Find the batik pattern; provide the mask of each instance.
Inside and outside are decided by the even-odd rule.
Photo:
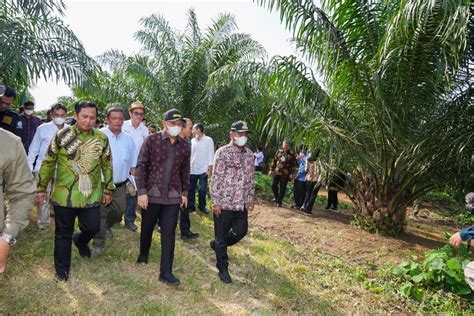
[[[242,148],[231,143],[218,149],[215,155],[214,167],[211,181],[210,192],[213,205],[218,206],[225,210],[243,211],[247,205],[255,203],[255,178],[254,157],[252,151],[247,148]]]

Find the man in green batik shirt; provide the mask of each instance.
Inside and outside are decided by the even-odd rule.
[[[58,131],[53,138],[40,168],[36,201],[39,208],[44,203],[47,186],[56,172],[56,178],[50,199],[54,206],[55,218],[55,242],[54,257],[56,274],[55,281],[68,281],[71,259],[71,245],[73,241],[82,257],[90,257],[91,253],[88,243],[98,233],[100,226],[100,204],[108,205],[111,201],[114,187],[112,172],[112,157],[107,136],[101,132],[93,128],[96,120],[97,106],[93,102],[80,101],[75,104],[75,114],[76,124]],[[76,216],[78,217],[80,232],[73,235]]]

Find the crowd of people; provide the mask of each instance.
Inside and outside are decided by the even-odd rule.
[[[326,210],[331,211],[336,211],[338,206],[337,192],[345,186],[345,175],[333,168],[327,167],[322,158],[319,151],[312,152],[305,147],[301,147],[300,151],[296,154],[291,148],[291,144],[289,140],[285,140],[280,148],[277,150],[271,163],[269,173],[272,177],[272,187],[273,197],[272,202],[280,208],[283,204],[283,200],[286,194],[287,187],[289,182],[293,182],[293,194],[294,202],[291,208],[302,211],[306,214],[312,214],[312,210],[320,189],[323,185],[327,188],[328,196]]]
[[[104,126],[98,129],[97,118],[98,110],[95,102],[79,101],[74,106],[74,119],[66,121],[67,111],[63,104],[55,104],[50,108],[51,120],[43,124],[34,114],[32,102],[24,103],[22,115],[9,109],[17,94],[13,89],[0,86],[1,109],[0,114],[0,142],[3,147],[0,162],[2,190],[0,214],[0,273],[4,272],[10,247],[15,244],[17,235],[26,227],[35,201],[39,228],[46,229],[53,216],[55,224],[54,251],[55,281],[68,281],[70,275],[72,244],[77,248],[81,257],[100,256],[104,251],[107,239],[114,237],[112,227],[123,220],[126,228],[137,232],[137,209],[141,213],[140,241],[136,263],[147,264],[151,247],[152,236],[157,226],[161,237],[161,254],[159,280],[170,285],[180,285],[180,280],[173,275],[175,233],[178,221],[182,240],[198,239],[200,234],[191,231],[190,213],[198,210],[204,214],[210,213],[206,206],[208,180],[212,178],[210,189],[215,230],[215,236],[209,245],[215,253],[219,279],[226,284],[232,282],[228,269],[227,247],[234,245],[246,235],[248,227],[248,211],[253,211],[255,198],[254,155],[246,145],[250,132],[245,121],[236,121],[229,129],[230,142],[215,152],[213,139],[206,135],[204,124],[195,124],[174,108],[164,114],[161,131],[151,125],[147,127],[143,121],[146,109],[140,102],[133,102],[129,108],[129,121],[122,107],[113,104],[107,107]],[[73,233],[76,217],[79,224],[79,232]]]
[[[215,150],[214,140],[205,134],[205,126],[184,117],[179,110],[171,109],[164,114],[160,132],[155,125],[144,125],[146,108],[138,101],[132,103],[128,109],[129,121],[121,105],[112,104],[107,107],[104,125],[100,129],[97,120],[98,108],[94,102],[80,101],[74,104],[74,119],[67,123],[67,108],[61,104],[53,104],[46,123],[34,115],[34,102],[24,102],[21,115],[9,109],[16,97],[15,90],[0,85],[0,186],[0,273],[4,272],[8,254],[18,235],[29,224],[29,216],[36,202],[38,229],[49,228],[52,216],[55,222],[54,255],[55,281],[68,281],[70,275],[72,244],[77,248],[81,257],[88,258],[103,255],[107,240],[113,237],[113,226],[123,221],[126,228],[133,232],[137,231],[137,210],[141,215],[140,241],[136,263],[148,264],[154,230],[160,232],[161,252],[159,281],[176,286],[181,282],[173,273],[176,229],[179,223],[181,239],[185,241],[201,237],[199,233],[191,231],[190,213],[197,211],[205,215],[209,214],[207,197],[210,193],[214,225],[214,239],[210,241],[210,247],[214,252],[220,281],[230,283],[228,248],[244,238],[248,230],[248,213],[255,208],[255,173],[264,171],[265,156],[260,146],[254,153],[246,146],[251,133],[245,121],[236,121],[230,126],[229,143]],[[328,168],[319,152],[302,147],[297,154],[292,151],[290,141],[285,140],[271,161],[269,173],[272,177],[273,202],[281,208],[289,181],[293,183],[294,208],[310,215],[320,189],[324,184],[329,192],[326,210],[338,210],[338,190],[345,186],[345,174]],[[449,241],[455,248],[474,237],[474,228],[470,227],[453,235]],[[79,224],[79,232],[74,233],[76,218]]]

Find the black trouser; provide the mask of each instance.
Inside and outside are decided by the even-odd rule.
[[[296,206],[299,208],[303,205],[306,193],[307,185],[306,181],[300,181],[295,179],[293,185],[294,201]]]
[[[191,223],[190,222],[190,209],[186,207],[181,207],[180,210],[180,221],[179,223],[181,236],[188,235],[190,232]]]
[[[272,184],[272,190],[277,204],[278,203],[282,203],[282,202],[284,198],[287,186],[288,180],[289,179],[285,177],[280,175],[276,175],[273,177]]]
[[[312,210],[321,185],[320,182],[312,181],[308,181],[307,183],[307,187],[305,196],[303,204],[303,208],[304,208],[306,212],[312,212]]]
[[[148,257],[152,240],[153,230],[159,219],[161,231],[160,229],[161,239],[161,252],[160,273],[172,273],[172,265],[174,257],[175,239],[175,233],[177,224],[179,208],[179,204],[170,205],[156,204],[150,203],[147,209],[142,211],[142,222],[140,238],[140,256]]]
[[[329,189],[328,192],[328,200],[327,207],[325,208],[329,209],[331,208],[333,209],[337,209],[338,203],[337,191]]]
[[[235,244],[243,238],[247,234],[248,228],[248,214],[247,210],[241,211],[222,210],[221,214],[218,216],[214,215],[215,248],[217,264],[216,265],[219,271],[226,271],[228,268],[228,260],[227,247]]]
[[[72,237],[74,230],[75,219],[78,217],[79,224],[79,228],[81,232],[77,241],[79,247],[82,248],[88,245],[89,241],[97,234],[100,228],[100,207],[84,208],[73,208],[57,206],[54,206],[55,217],[55,238],[54,257],[56,273],[61,276],[65,276],[69,274],[71,259],[71,249]]]
[[[198,194],[199,198],[198,204],[198,208],[202,211],[204,211],[206,207],[206,197],[207,191],[208,177],[207,173],[197,175],[191,174],[190,176],[190,180],[188,198],[188,208],[194,210],[195,208],[195,200],[196,188],[199,180]]]

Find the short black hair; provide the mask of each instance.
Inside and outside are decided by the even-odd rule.
[[[258,149],[258,150],[263,151],[263,148],[259,146]]]
[[[78,114],[80,113],[83,108],[95,108],[97,114],[98,110],[97,106],[94,102],[88,101],[77,101],[74,105],[75,113]]]
[[[23,105],[24,107],[29,106],[33,106],[34,108],[35,104],[33,101],[29,100],[30,101],[26,101]]]
[[[204,128],[203,124],[199,123],[198,123],[194,125],[194,128],[198,130],[203,133],[204,133]]]
[[[108,108],[106,113],[106,117],[109,118],[110,114],[113,112],[121,112],[125,119],[125,113],[123,109],[121,107],[117,106],[112,106]]]
[[[156,128],[157,130],[156,125],[152,124],[147,127],[149,128],[154,128],[156,131]]]
[[[63,104],[59,103],[52,105],[50,109],[51,110],[48,110],[46,114],[47,114],[47,115],[51,113],[51,114],[55,111],[60,110],[64,110],[66,113],[67,115],[67,110],[65,106]]]
[[[13,99],[15,99],[17,95],[15,89],[14,89],[10,87],[6,87],[3,96],[8,97],[13,97]]]

